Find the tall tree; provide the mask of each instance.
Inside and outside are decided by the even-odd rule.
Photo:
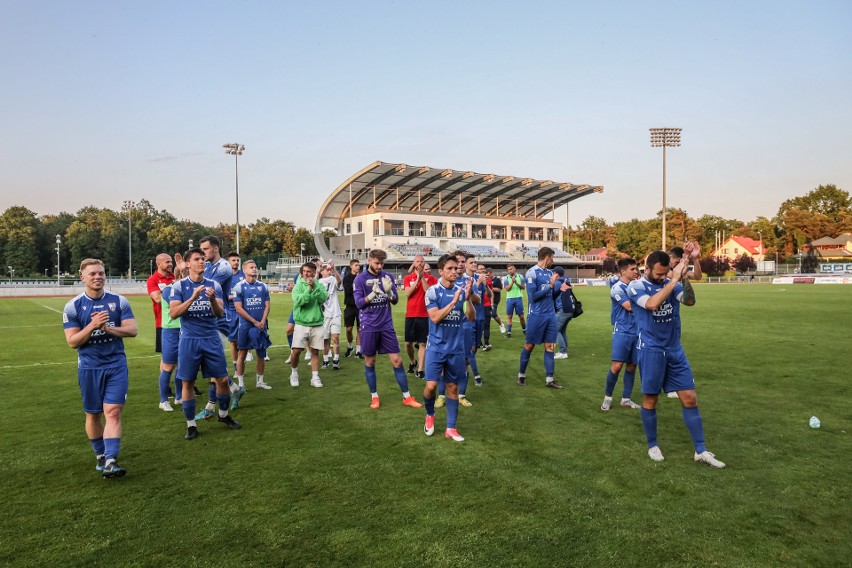
[[[10,266],[16,275],[23,276],[34,276],[39,274],[39,257],[38,253],[39,221],[35,213],[23,206],[11,206],[0,217],[0,248],[2,252],[3,270]]]

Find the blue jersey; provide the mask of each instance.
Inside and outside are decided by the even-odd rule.
[[[227,308],[227,299],[230,294],[231,288],[231,280],[234,275],[231,267],[228,261],[224,258],[220,258],[216,263],[205,262],[204,278],[217,282],[221,288],[223,296],[223,302]]]
[[[661,290],[669,282],[668,278],[659,284],[655,284],[644,278],[632,281],[628,286],[628,294],[636,321],[638,333],[638,349],[643,350],[654,350],[658,351],[675,350],[681,348],[680,339],[680,303],[683,293],[683,286],[678,282],[672,294],[653,312],[647,310],[643,307],[645,302]]]
[[[533,315],[555,315],[553,296],[554,289],[550,283],[553,273],[551,270],[534,265],[526,274],[526,288],[528,299],[528,314]]]
[[[484,278],[481,279],[482,284],[477,284],[477,281],[480,275],[476,274],[470,276],[465,273],[458,277],[453,286],[465,289],[468,280],[472,280],[471,291],[472,294],[477,294],[480,298],[480,304],[474,304],[475,315],[475,319],[473,322],[464,318],[463,323],[464,325],[475,326],[475,320],[484,320],[484,291],[486,287],[484,283]]]
[[[193,302],[181,317],[181,337],[196,338],[208,338],[217,336],[217,325],[218,319],[213,311],[211,302],[206,293],[202,293]],[[198,282],[192,281],[189,276],[173,283],[171,301],[178,301],[182,303],[190,299],[195,289],[202,286],[215,288],[215,298],[223,299],[222,289],[218,282],[205,278]]]
[[[234,301],[234,288],[241,282],[245,280],[245,274],[241,269],[236,274],[232,274],[228,282],[226,294],[226,287],[223,287],[223,294],[225,295],[224,304],[225,309],[232,311],[234,310],[233,299]]]
[[[122,296],[107,291],[98,299],[93,299],[83,293],[68,302],[65,306],[63,312],[63,329],[79,328],[84,329],[91,321],[93,313],[107,311],[109,316],[106,326],[119,328],[124,320],[135,319],[128,301]],[[78,368],[83,369],[96,369],[126,365],[126,358],[122,339],[97,328],[92,333],[88,342],[78,348]]]
[[[608,284],[611,289],[616,283],[620,281],[620,277],[613,274],[608,280]],[[611,308],[611,325],[615,325],[616,317],[616,309],[614,303]]]
[[[270,301],[270,296],[266,284],[257,280],[253,285],[244,279],[236,285],[233,290],[234,297],[232,301],[241,303],[242,307],[255,321],[261,321],[266,306],[266,302]],[[246,320],[241,317],[239,321],[240,327],[251,327],[252,325]]]
[[[426,352],[430,351],[444,353],[464,353],[464,334],[462,324],[469,321],[464,313],[465,293],[462,289],[459,300],[454,307],[443,320],[436,324],[429,318],[429,331]],[[451,303],[456,292],[457,286],[447,289],[440,282],[430,287],[425,293],[426,311],[433,308],[442,309]]]
[[[617,334],[636,335],[636,320],[632,312],[625,309],[622,304],[626,301],[629,301],[628,292],[628,285],[619,280],[611,287],[610,294],[612,305],[613,321],[613,333]]]

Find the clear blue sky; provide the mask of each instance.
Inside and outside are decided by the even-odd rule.
[[[661,150],[649,147],[649,126],[683,127],[683,147],[668,151],[668,202],[694,216],[709,214],[745,219],[774,215],[781,201],[828,182],[852,191],[852,2],[502,2],[498,1],[360,2],[4,2],[0,23],[2,134],[0,210],[17,203],[42,214],[76,210],[88,204],[119,209],[123,200],[144,198],[180,217],[208,223],[233,222],[234,165],[220,145],[237,141],[248,147],[240,163],[241,222],[245,225],[264,215],[313,227],[320,204],[338,184],[374,160],[603,185],[606,193],[582,198],[570,206],[572,225],[593,214],[610,222],[655,216],[661,201]]]

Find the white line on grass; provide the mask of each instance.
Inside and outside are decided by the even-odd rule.
[[[9,370],[40,367],[43,366],[50,366],[75,365],[79,362],[75,360],[68,360],[70,361],[56,362],[40,362],[23,365],[10,365],[0,366],[0,370]],[[154,355],[127,357],[128,360],[135,360],[155,358],[160,358],[160,354],[154,354]],[[284,347],[284,345],[273,345],[269,348],[277,348]]]
[[[64,313],[60,310],[58,310],[54,308],[41,304],[41,306],[47,309],[57,313]]]
[[[25,325],[5,326],[0,326],[0,329],[12,329],[25,328],[48,327],[53,327],[60,326],[63,324],[62,323],[44,324]]]

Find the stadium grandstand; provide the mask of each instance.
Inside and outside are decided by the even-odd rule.
[[[474,253],[483,263],[498,266],[513,263],[528,265],[533,263],[540,247],[548,246],[555,250],[557,263],[569,267],[592,267],[600,265],[600,259],[573,255],[563,250],[564,225],[555,219],[556,208],[584,196],[604,191],[601,186],[558,182],[547,180],[397,164],[377,161],[359,171],[338,186],[320,207],[314,231],[315,244],[321,256],[343,264],[351,258],[363,259],[371,248],[387,250],[389,266],[408,265],[416,254],[422,254],[430,263],[446,252],[461,249]],[[330,230],[334,233],[327,246],[323,233]]]

